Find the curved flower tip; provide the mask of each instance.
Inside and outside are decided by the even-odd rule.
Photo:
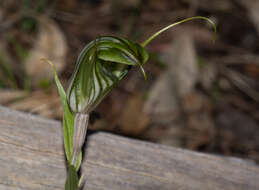
[[[169,29],[174,27],[180,24],[194,20],[204,20],[211,24],[213,28],[214,32],[213,41],[214,43],[216,39],[216,33],[217,31],[215,23],[210,19],[206,17],[200,16],[193,16],[195,17],[190,17],[174,23],[167,26],[163,28],[149,37],[148,39],[141,43],[142,48],[143,47],[147,46],[150,42],[162,33],[168,30]]]

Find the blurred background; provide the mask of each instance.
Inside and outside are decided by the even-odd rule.
[[[200,15],[212,19],[216,24],[218,29],[216,43],[212,42],[213,34],[212,27],[204,21],[197,20],[182,24],[162,34],[147,47],[150,53],[150,59],[144,67],[149,78],[146,82],[138,68],[133,68],[126,78],[108,96],[91,115],[91,129],[95,131],[101,130],[129,137],[182,148],[209,153],[239,157],[251,160],[259,163],[259,49],[259,0],[219,0],[215,1],[205,0],[131,0],[124,1],[116,0],[0,0],[0,105],[57,120],[62,120],[62,109],[56,87],[54,83],[52,70],[48,64],[40,61],[41,57],[49,59],[56,65],[62,83],[66,86],[75,66],[76,59],[83,47],[92,40],[101,35],[115,35],[141,42],[164,26],[188,17]]]

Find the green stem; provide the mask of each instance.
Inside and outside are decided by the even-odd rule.
[[[71,165],[68,165],[68,170],[67,177],[65,185],[65,190],[79,190],[79,185],[78,187],[79,181],[79,180],[77,172],[75,167]]]
[[[213,39],[215,42],[216,34],[216,26],[213,21],[205,17],[201,16],[194,16],[196,17],[192,17],[184,19],[178,22],[172,24],[162,29],[155,33],[146,40],[145,41],[141,43],[142,47],[145,47],[147,45],[155,38],[163,32],[173,27],[182,23],[197,19],[205,20],[209,22],[213,27],[214,31],[214,35]]]

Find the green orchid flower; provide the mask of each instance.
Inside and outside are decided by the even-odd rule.
[[[90,42],[83,50],[79,56],[76,67],[71,80],[67,93],[67,100],[72,111],[76,113],[80,112],[89,113],[94,109],[119,81],[124,78],[132,66],[139,66],[142,70],[145,76],[146,76],[142,66],[148,59],[148,54],[142,46],[138,44],[122,38],[108,36],[104,36]]]
[[[139,66],[146,80],[147,79],[143,66],[147,61],[149,56],[145,48],[150,42],[163,32],[177,25],[191,20],[200,19],[208,21],[214,27],[214,34],[216,34],[216,26],[210,19],[200,16],[196,16],[179,21],[164,28],[154,34],[141,44],[122,38],[110,36],[101,36],[87,44],[80,54],[77,60],[75,69],[72,76],[66,94],[59,80],[54,66],[48,61],[54,68],[54,72],[55,80],[62,103],[64,111],[63,120],[63,130],[65,151],[68,167],[68,174],[65,187],[65,190],[78,190],[82,183],[82,175],[79,180],[78,173],[82,159],[81,149],[85,139],[90,112],[94,110],[96,107],[105,97],[127,74],[132,66]]]

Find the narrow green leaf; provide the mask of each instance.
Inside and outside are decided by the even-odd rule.
[[[82,150],[79,154],[76,165],[76,170],[77,172],[80,168],[82,161]]]
[[[71,165],[69,165],[68,169],[68,173],[66,182],[65,186],[65,190],[78,190],[79,182],[79,180],[77,172],[75,168]]]
[[[66,95],[66,94],[60,81],[57,74],[55,66],[48,60],[46,59],[42,59],[42,60],[47,62],[52,66],[54,73],[54,77],[57,87],[60,97],[63,107],[64,112],[63,117],[63,128],[64,142],[66,157],[69,164],[71,159],[73,148],[73,142],[74,124],[74,114],[71,112],[67,102]]]
[[[85,176],[83,172],[82,175],[80,177],[78,184],[79,189],[81,189],[85,181]]]
[[[68,163],[70,164],[73,151],[73,134],[74,130],[73,126],[74,122],[74,117],[64,110],[63,119],[63,129],[64,141],[65,151]]]

